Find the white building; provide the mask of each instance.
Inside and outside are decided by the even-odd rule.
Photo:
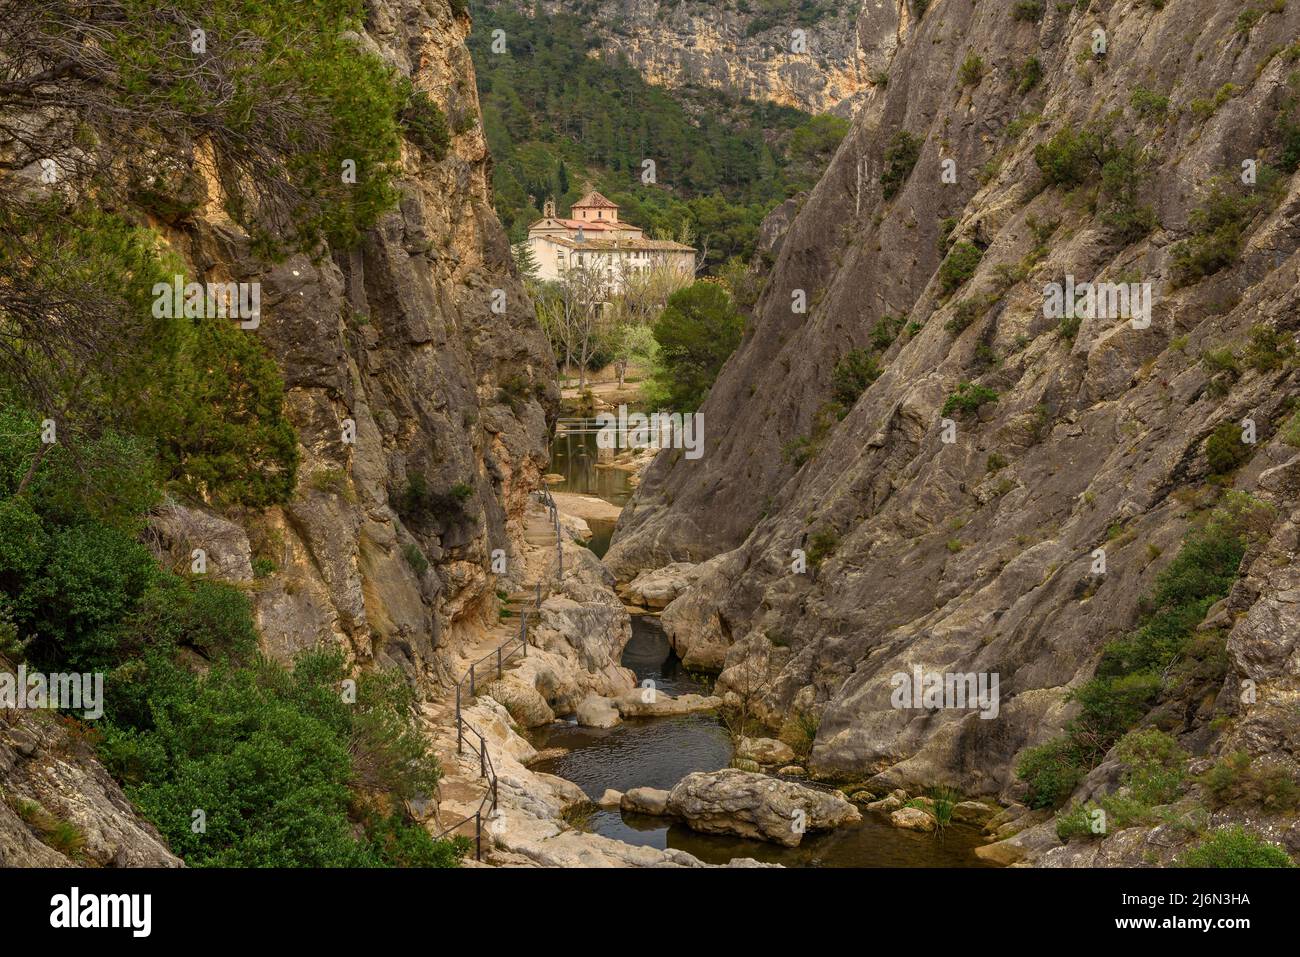
[[[641,228],[619,221],[617,205],[597,192],[591,191],[571,207],[571,219],[556,218],[554,201],[547,200],[543,218],[530,225],[527,240],[537,265],[540,278],[549,281],[560,280],[571,267],[587,267],[603,277],[611,294],[620,291],[627,278],[637,272],[659,267],[671,268],[685,275],[694,275],[696,249],[674,241],[646,239]]]

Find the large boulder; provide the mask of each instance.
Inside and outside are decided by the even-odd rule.
[[[660,816],[668,813],[668,807],[670,792],[660,789],[649,787],[636,787],[630,789],[622,795],[620,806],[623,811],[642,814]]]
[[[893,811],[890,815],[890,821],[895,827],[928,833],[934,831],[937,826],[936,818],[921,808],[906,806]]]
[[[175,571],[188,572],[192,569],[197,549],[203,552],[204,574],[211,579],[245,584],[253,580],[252,553],[247,533],[241,526],[212,513],[168,502],[150,518],[150,542],[156,557],[167,567]]]
[[[762,765],[788,765],[795,759],[795,753],[790,746],[776,739],[763,737],[757,738],[742,737],[737,747],[737,755],[752,760]]]
[[[545,699],[532,684],[521,681],[512,674],[508,674],[490,683],[482,692],[491,697],[504,706],[514,721],[522,727],[533,728],[548,724],[555,719],[555,715]]]
[[[590,692],[577,706],[575,713],[578,724],[585,727],[604,728],[610,728],[620,723],[620,715],[609,699]]]
[[[713,710],[721,705],[721,699],[715,696],[705,696],[694,694],[686,694],[675,697],[653,689],[644,689],[638,688],[624,693],[613,699],[613,703],[623,717],[652,717],[678,715]]]
[[[696,563],[676,562],[665,567],[641,572],[623,590],[626,597],[634,603],[652,609],[664,609],[691,585],[697,576],[699,567]]]
[[[798,846],[805,832],[830,829],[862,819],[858,810],[838,792],[828,792],[762,774],[732,769],[710,772],[695,772],[682,779],[670,792],[667,804],[669,813],[681,818],[694,830],[704,833],[729,834],[768,841],[791,847]]]

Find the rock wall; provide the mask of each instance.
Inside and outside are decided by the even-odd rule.
[[[444,110],[454,133],[447,157],[437,163],[405,144],[399,203],[353,250],[333,251],[318,262],[302,255],[271,266],[250,256],[248,240],[209,204],[205,212],[173,228],[171,238],[201,273],[217,272],[262,283],[263,318],[259,331],[284,370],[290,419],[298,432],[303,463],[293,501],[258,515],[210,516],[179,507],[160,518],[161,540],[173,561],[185,561],[192,546],[216,549],[215,575],[246,583],[255,597],[258,623],[266,650],[284,659],[321,641],[342,644],[358,662],[401,666],[419,683],[444,679],[436,649],[453,647],[496,618],[496,589],[512,587],[528,491],[537,487],[548,458],[546,418],[557,404],[553,358],[512,264],[507,239],[491,208],[487,151],[478,114],[472,63],[464,42],[471,24],[444,0],[374,0],[361,43],[381,56]],[[441,498],[437,516],[422,517],[401,505],[413,479]],[[488,575],[490,552],[505,549],[509,572],[502,581]],[[505,313],[491,310],[493,290],[504,291]],[[275,571],[254,578],[253,558]],[[344,440],[349,423],[355,423],[355,441]]]
[[[620,54],[651,83],[672,88],[694,86],[754,100],[773,102],[815,113],[850,115],[886,63],[894,41],[878,29],[854,29],[859,17],[896,22],[892,3],[876,0],[835,0],[817,5],[817,17],[801,19],[787,10],[767,16],[763,4],[734,0],[594,0],[542,0],[538,3],[495,0],[541,11],[575,13],[590,20],[594,45],[603,55]],[[804,30],[806,44],[795,49],[794,30]]]
[[[1133,627],[1140,597],[1178,549],[1210,476],[1203,442],[1217,425],[1250,417],[1261,425],[1259,442],[1234,484],[1276,507],[1269,562],[1247,557],[1248,574],[1233,594],[1228,673],[1218,699],[1193,701],[1176,729],[1195,753],[1238,747],[1295,761],[1293,641],[1285,636],[1294,605],[1295,449],[1277,437],[1297,390],[1296,363],[1215,381],[1199,355],[1227,343],[1239,348],[1260,324],[1295,342],[1300,258],[1300,187],[1284,176],[1278,201],[1248,223],[1239,261],[1194,285],[1174,288],[1173,251],[1216,175],[1239,177],[1244,160],[1276,157],[1274,118],[1289,92],[1300,13],[1292,4],[1242,30],[1235,6],[1204,0],[1047,4],[1040,23],[1012,19],[1010,4],[936,0],[919,22],[894,5],[903,32],[883,86],[870,89],[836,158],[789,226],[751,326],[703,405],[706,441],[702,459],[662,451],[621,519],[605,563],[623,580],[675,561],[705,562],[693,587],[663,613],[678,642],[726,655],[721,686],[736,686],[747,666],[763,668],[761,709],[775,723],[796,710],[821,717],[811,764],[824,772],[879,774],[884,784],[951,784],[970,794],[1012,794],[1016,754],[1059,733],[1072,711],[1067,692],[1093,674],[1102,645]],[[1148,150],[1140,197],[1158,218],[1156,229],[1136,243],[1115,239],[1081,195],[1045,188],[1032,151],[1066,124],[1080,128],[1107,115]],[[1043,286],[1066,277],[1151,282],[1156,296],[1151,327],[1141,330],[1122,319],[1084,318],[1072,340],[1043,315]],[[1001,708],[997,721],[966,711],[912,712],[892,709],[890,676],[918,665],[932,672],[999,672]],[[899,337],[883,354],[884,371],[844,415],[817,434],[836,362],[853,348],[869,348],[871,331],[885,315],[901,317]],[[954,240],[984,249],[973,278],[945,297],[939,273],[946,218]],[[887,147],[900,129],[922,140],[916,165],[892,200],[881,195]],[[959,422],[954,444],[942,442],[943,406],[962,381],[984,384],[999,396]],[[953,323],[958,302],[992,291],[992,300],[965,328]],[[1132,95],[1140,89],[1170,98],[1163,116],[1138,110]],[[1266,689],[1255,704],[1237,704],[1234,689],[1247,676]],[[813,456],[799,465],[788,452],[793,441],[813,437]],[[817,554],[806,574],[791,571],[794,548]],[[1025,91],[1023,67],[1035,56],[1042,79]],[[1106,546],[1107,574],[1091,574],[1092,551]],[[1207,724],[1216,713],[1232,727],[1220,742]],[[957,182],[941,181],[944,159],[956,160]],[[1107,53],[1091,53],[1096,30],[1105,30]],[[791,310],[796,289],[807,295],[807,314]]]
[[[197,213],[158,227],[198,278],[262,283],[260,335],[279,364],[286,382],[288,415],[299,436],[301,458],[298,486],[290,503],[260,513],[211,511],[172,503],[153,522],[152,539],[164,564],[188,570],[192,548],[208,552],[208,576],[240,584],[252,597],[264,650],[283,660],[319,643],[341,645],[359,667],[400,667],[423,695],[447,681],[449,652],[478,637],[498,615],[497,592],[522,579],[520,546],[526,501],[548,462],[546,419],[559,403],[554,359],[512,263],[507,239],[491,208],[487,148],[481,129],[471,60],[464,43],[471,24],[444,0],[371,0],[362,44],[382,56],[444,110],[454,133],[447,158],[435,163],[406,143],[397,206],[353,249],[270,264],[255,257],[249,237],[229,220],[211,183]],[[49,715],[35,714],[0,726],[0,864],[50,866],[79,861],[133,865],[178,864],[154,829],[135,818],[128,802],[88,748],[62,732]],[[402,516],[401,497],[417,474],[444,502],[436,517]],[[43,826],[71,820],[86,837],[85,847],[69,855],[37,837]],[[499,548],[508,553],[507,575],[489,576],[490,553]],[[505,313],[491,311],[493,290],[505,291]]]
[[[0,867],[136,867],[172,867],[181,865],[155,827],[137,817],[121,789],[95,757],[93,748],[76,731],[76,723],[66,723],[53,713],[0,709]],[[10,662],[0,657],[0,668],[11,673],[15,670]]]

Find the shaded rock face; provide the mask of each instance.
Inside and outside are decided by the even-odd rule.
[[[359,664],[402,668],[416,684],[445,679],[436,649],[452,646],[495,613],[494,590],[511,587],[528,491],[539,486],[547,459],[545,418],[556,402],[553,358],[511,261],[506,237],[491,210],[486,143],[479,122],[472,63],[463,42],[471,24],[454,16],[446,0],[380,0],[371,4],[364,44],[409,78],[455,122],[450,151],[440,163],[406,143],[396,205],[352,250],[330,250],[318,262],[300,255],[271,267],[252,256],[248,239],[221,216],[215,197],[168,236],[200,275],[213,271],[262,284],[262,337],[285,374],[288,416],[297,430],[302,460],[298,487],[291,502],[260,514],[223,520],[175,511],[159,521],[163,549],[173,563],[209,541],[220,554],[212,575],[246,583],[255,564],[261,569],[252,591],[265,650],[282,659],[320,643],[342,645]],[[487,574],[492,550],[505,550],[509,568],[504,582]],[[423,481],[431,507],[421,508],[407,492]],[[493,290],[504,293],[505,313],[492,312]]]
[[[13,710],[0,710],[0,780],[4,783],[0,802],[0,867],[136,867],[181,867],[154,826],[138,818],[121,789],[95,757],[92,748],[66,731],[53,713]],[[0,659],[0,668],[9,669],[8,663]]]
[[[872,0],[835,0],[817,5],[818,15],[810,22],[790,16],[767,16],[757,5],[736,0],[668,2],[661,0],[602,0],[583,4],[573,0],[545,0],[537,5],[547,13],[576,13],[588,19],[602,54],[623,56],[650,83],[674,88],[697,87],[754,100],[769,101],[815,113],[850,115],[887,62],[896,40],[897,13],[892,2]],[[804,30],[804,45],[795,43],[794,30]],[[499,3],[530,7],[515,0],[495,0]],[[871,23],[870,29],[861,28],[859,17]]]
[[[887,86],[869,91],[836,158],[789,227],[753,321],[702,407],[708,425],[702,459],[661,452],[620,521],[605,561],[621,581],[674,562],[703,562],[700,576],[662,615],[676,646],[724,656],[719,692],[735,689],[742,664],[757,657],[770,667],[756,711],[775,722],[798,711],[820,718],[810,770],[880,775],[883,786],[948,783],[971,795],[1008,790],[1018,753],[1059,733],[1072,712],[1066,692],[1094,674],[1100,648],[1135,624],[1139,603],[1197,515],[1194,491],[1210,476],[1204,440],[1223,421],[1268,423],[1233,484],[1276,507],[1272,568],[1250,565],[1230,643],[1234,746],[1294,756],[1294,648],[1287,630],[1294,602],[1295,452],[1277,437],[1298,383],[1294,362],[1212,385],[1199,355],[1226,343],[1240,350],[1257,324],[1296,340],[1300,195],[1294,175],[1246,226],[1239,261],[1190,286],[1174,287],[1173,253],[1215,176],[1239,177],[1244,158],[1277,156],[1274,119],[1295,63],[1274,53],[1300,30],[1300,8],[1272,14],[1244,34],[1235,27],[1236,10],[1210,0],[1171,0],[1159,11],[1146,4],[1047,5],[1041,23],[1012,21],[1006,5],[936,1],[921,21],[904,19]],[[1148,149],[1139,195],[1159,222],[1136,243],[1117,238],[1092,211],[1044,185],[1032,152],[1066,124],[1076,127],[1117,111],[1115,131]],[[1043,312],[1044,285],[1066,277],[1151,282],[1155,304],[1149,329],[1121,318],[1084,318],[1072,340]],[[902,331],[881,355],[884,371],[815,442],[815,453],[801,464],[781,450],[814,434],[838,361],[851,350],[871,348],[871,331],[888,314]],[[999,675],[997,718],[985,719],[974,709],[903,709],[892,706],[893,675],[926,672]],[[984,249],[972,278],[943,296],[940,239],[948,218],[952,240]],[[901,129],[921,140],[917,163],[891,201],[881,195],[886,148]],[[964,416],[941,411],[961,382],[978,382],[999,398]],[[1171,98],[1164,120],[1141,115],[1130,102],[1139,87]],[[963,329],[950,327],[959,302],[988,293],[994,302]],[[1251,704],[1236,702],[1236,684],[1249,675],[1268,691]],[[970,53],[983,57],[983,78],[965,85],[957,74]],[[1043,70],[1037,87],[1021,93],[1021,67],[1034,56]],[[1109,38],[1105,59],[1082,58],[1099,26]],[[1211,114],[1191,106],[1232,83],[1232,92]],[[791,570],[793,549],[819,556],[802,575]],[[1214,702],[1175,731],[1205,729]],[[1108,571],[1092,573],[1092,550],[1105,546]],[[943,184],[941,160],[956,160],[957,183]],[[796,289],[807,293],[808,313],[791,311]],[[955,442],[943,442],[944,417],[954,418]],[[1195,747],[1212,746],[1207,728]]]
[[[287,415],[297,431],[301,456],[298,486],[290,503],[259,514],[216,515],[194,507],[169,507],[157,517],[150,539],[163,565],[188,572],[195,548],[207,552],[207,575],[248,587],[265,652],[283,660],[320,644],[341,646],[359,667],[399,667],[423,694],[449,678],[442,655],[497,614],[495,591],[523,578],[518,546],[529,491],[538,487],[547,461],[546,418],[558,404],[553,357],[511,261],[508,242],[491,209],[486,141],[478,117],[472,62],[463,42],[470,25],[443,0],[371,0],[363,42],[438,104],[456,129],[446,158],[437,163],[410,144],[404,144],[398,203],[352,250],[325,250],[319,258],[298,255],[273,265],[256,258],[249,237],[232,225],[210,183],[194,214],[161,230],[195,277],[261,283],[260,336],[284,373]],[[38,820],[72,822],[85,837],[83,856],[92,863],[160,866],[178,863],[152,828],[135,819],[125,798],[93,756],[56,757],[60,748],[38,748],[43,758],[13,757],[0,731],[0,774],[8,796],[38,803]],[[0,864],[59,865],[70,859],[43,843],[8,804],[0,803]],[[436,499],[436,507],[414,510],[401,504],[417,476]],[[509,569],[503,581],[487,574],[492,550],[505,550]],[[540,722],[547,706],[534,695],[510,700]],[[505,313],[492,312],[493,290],[505,295]]]
[[[704,833],[724,833],[765,840],[791,847],[798,846],[807,831],[831,829],[860,819],[860,812],[840,794],[823,791],[756,773],[732,769],[710,772],[695,772],[686,776],[669,792],[666,808],[669,814],[680,817],[694,830]]]

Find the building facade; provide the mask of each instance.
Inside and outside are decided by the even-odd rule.
[[[559,281],[573,268],[586,268],[610,295],[619,292],[635,274],[665,267],[685,275],[694,275],[696,250],[691,246],[668,240],[645,239],[642,229],[619,220],[619,206],[597,192],[591,191],[571,207],[570,219],[556,217],[554,201],[546,201],[543,218],[529,226],[528,243],[542,280]]]

